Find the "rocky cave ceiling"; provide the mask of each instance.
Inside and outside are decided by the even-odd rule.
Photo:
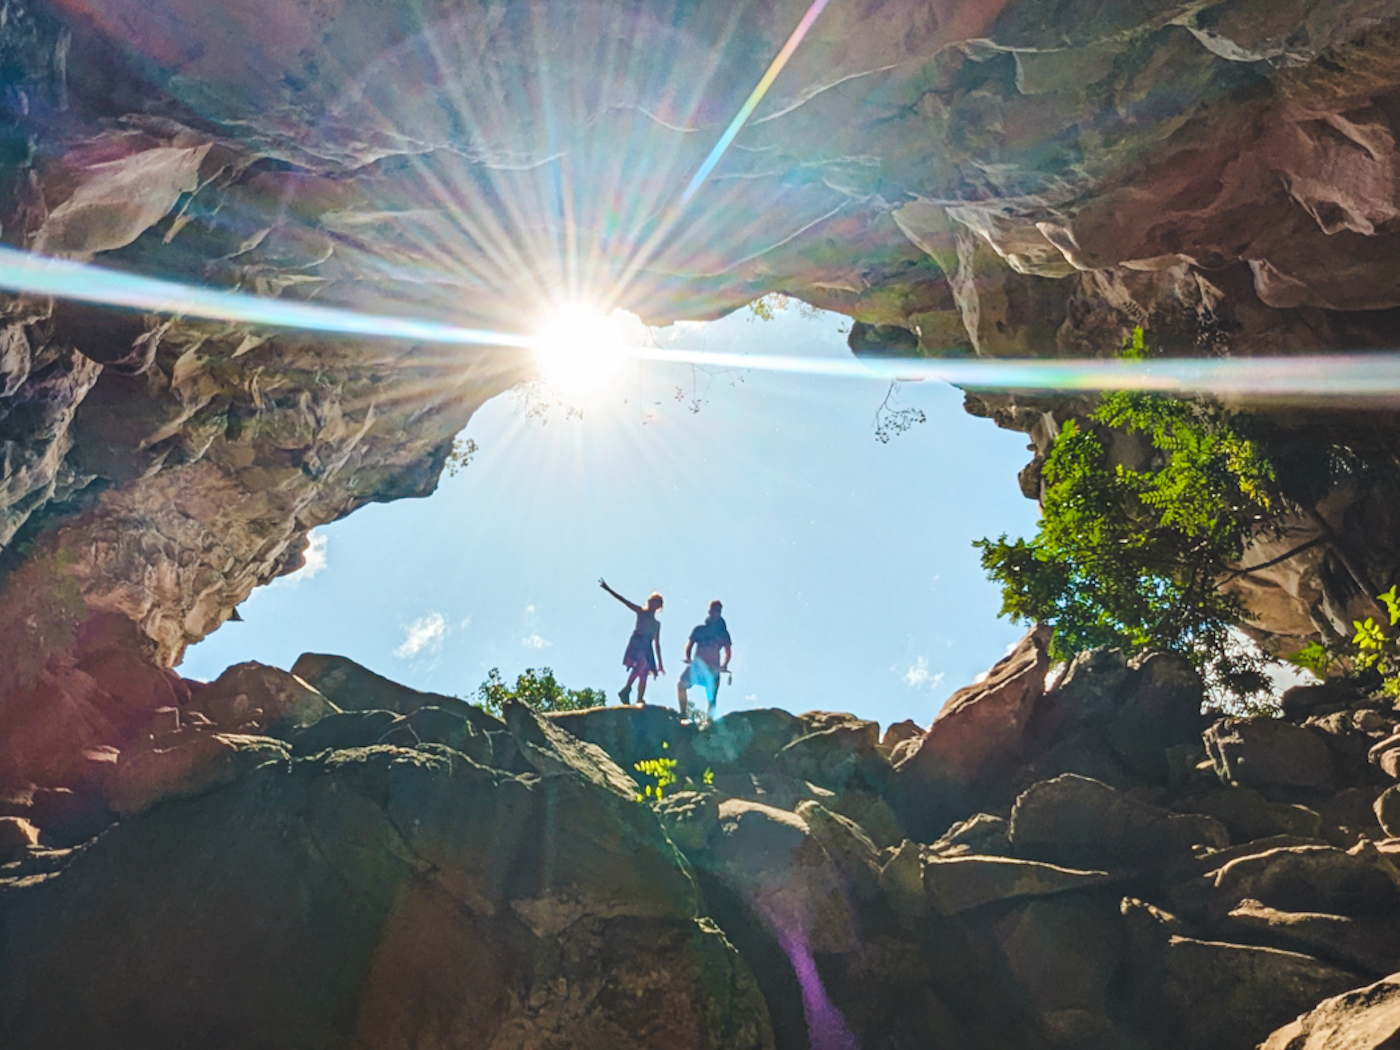
[[[682,193],[808,7],[806,3],[424,3],[141,0],[4,0],[0,22],[0,221],[5,245],[202,285],[522,332],[549,303],[578,298],[629,308],[650,321],[714,317],[775,289],[856,318],[852,348],[963,356],[1102,355],[1139,323],[1178,353],[1290,354],[1390,346],[1400,303],[1395,263],[1400,216],[1400,3],[1395,0],[934,0],[831,0],[707,181],[686,201]],[[179,690],[170,668],[259,584],[298,566],[307,531],[367,502],[430,493],[455,435],[481,403],[531,374],[522,352],[334,338],[107,310],[23,294],[6,298],[0,340],[0,541],[10,546],[0,631],[28,671],[6,671],[0,727],[12,762],[55,753],[54,736],[100,740],[122,731],[127,662]],[[1041,413],[993,405],[984,410],[1032,431]],[[48,609],[57,596],[81,626],[73,636]],[[1289,630],[1310,631],[1309,611],[1295,609]],[[55,696],[82,717],[55,719]]]

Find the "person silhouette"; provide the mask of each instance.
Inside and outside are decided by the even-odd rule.
[[[630,601],[614,590],[600,577],[599,586],[636,614],[636,623],[623,656],[623,664],[630,672],[627,682],[618,694],[622,705],[631,704],[631,689],[634,682],[638,685],[638,706],[643,705],[648,677],[665,674],[659,639],[660,624],[657,615],[665,603],[658,591],[649,595],[645,608]]]
[[[732,653],[732,642],[722,615],[722,603],[716,600],[711,602],[705,622],[694,628],[688,639],[685,650],[686,668],[678,681],[678,693],[679,709],[683,719],[689,718],[688,690],[693,684],[705,688],[708,701],[708,719],[713,720],[715,711],[720,672],[727,672]]]

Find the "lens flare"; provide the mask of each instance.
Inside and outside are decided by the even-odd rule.
[[[570,398],[601,390],[614,378],[625,361],[636,356],[638,349],[635,329],[641,324],[634,316],[618,310],[607,313],[595,308],[576,305],[556,308],[544,319],[532,341],[532,347],[543,378],[554,390]]]
[[[267,327],[461,345],[531,347],[531,341],[523,336],[402,317],[364,313],[352,310],[206,288],[0,247],[0,290],[51,297],[174,316],[259,325]]]

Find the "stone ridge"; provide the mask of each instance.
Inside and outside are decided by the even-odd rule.
[[[460,700],[415,692],[328,656],[302,661],[347,708],[302,678],[250,664],[191,700],[72,794],[66,810],[33,786],[5,791],[0,829],[0,937],[12,964],[0,970],[0,1037],[25,1047],[206,1045],[212,1039],[272,1047],[697,1048],[813,1050],[852,1046],[1004,1050],[1079,1048],[1337,1050],[1390,1046],[1400,965],[1400,830],[1390,746],[1400,730],[1400,711],[1334,687],[1289,693],[1286,719],[1200,717],[1200,685],[1154,658],[1129,664],[1113,651],[1085,655],[1054,690],[1013,700],[1004,685],[1028,657],[1016,653],[917,737],[836,712],[737,711],[699,730],[664,708],[602,708],[543,717],[516,703],[500,719]],[[991,728],[1006,761],[977,768],[936,760],[946,733],[965,739],[969,724]],[[677,782],[644,798],[640,761],[673,757]],[[1020,723],[993,713],[1029,704]]]

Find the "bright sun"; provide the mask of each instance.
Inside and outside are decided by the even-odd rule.
[[[614,377],[628,356],[628,347],[636,340],[628,321],[636,320],[620,310],[609,314],[596,309],[575,306],[555,309],[545,319],[534,336],[534,353],[543,377],[548,384],[564,395],[586,394],[602,388]]]

